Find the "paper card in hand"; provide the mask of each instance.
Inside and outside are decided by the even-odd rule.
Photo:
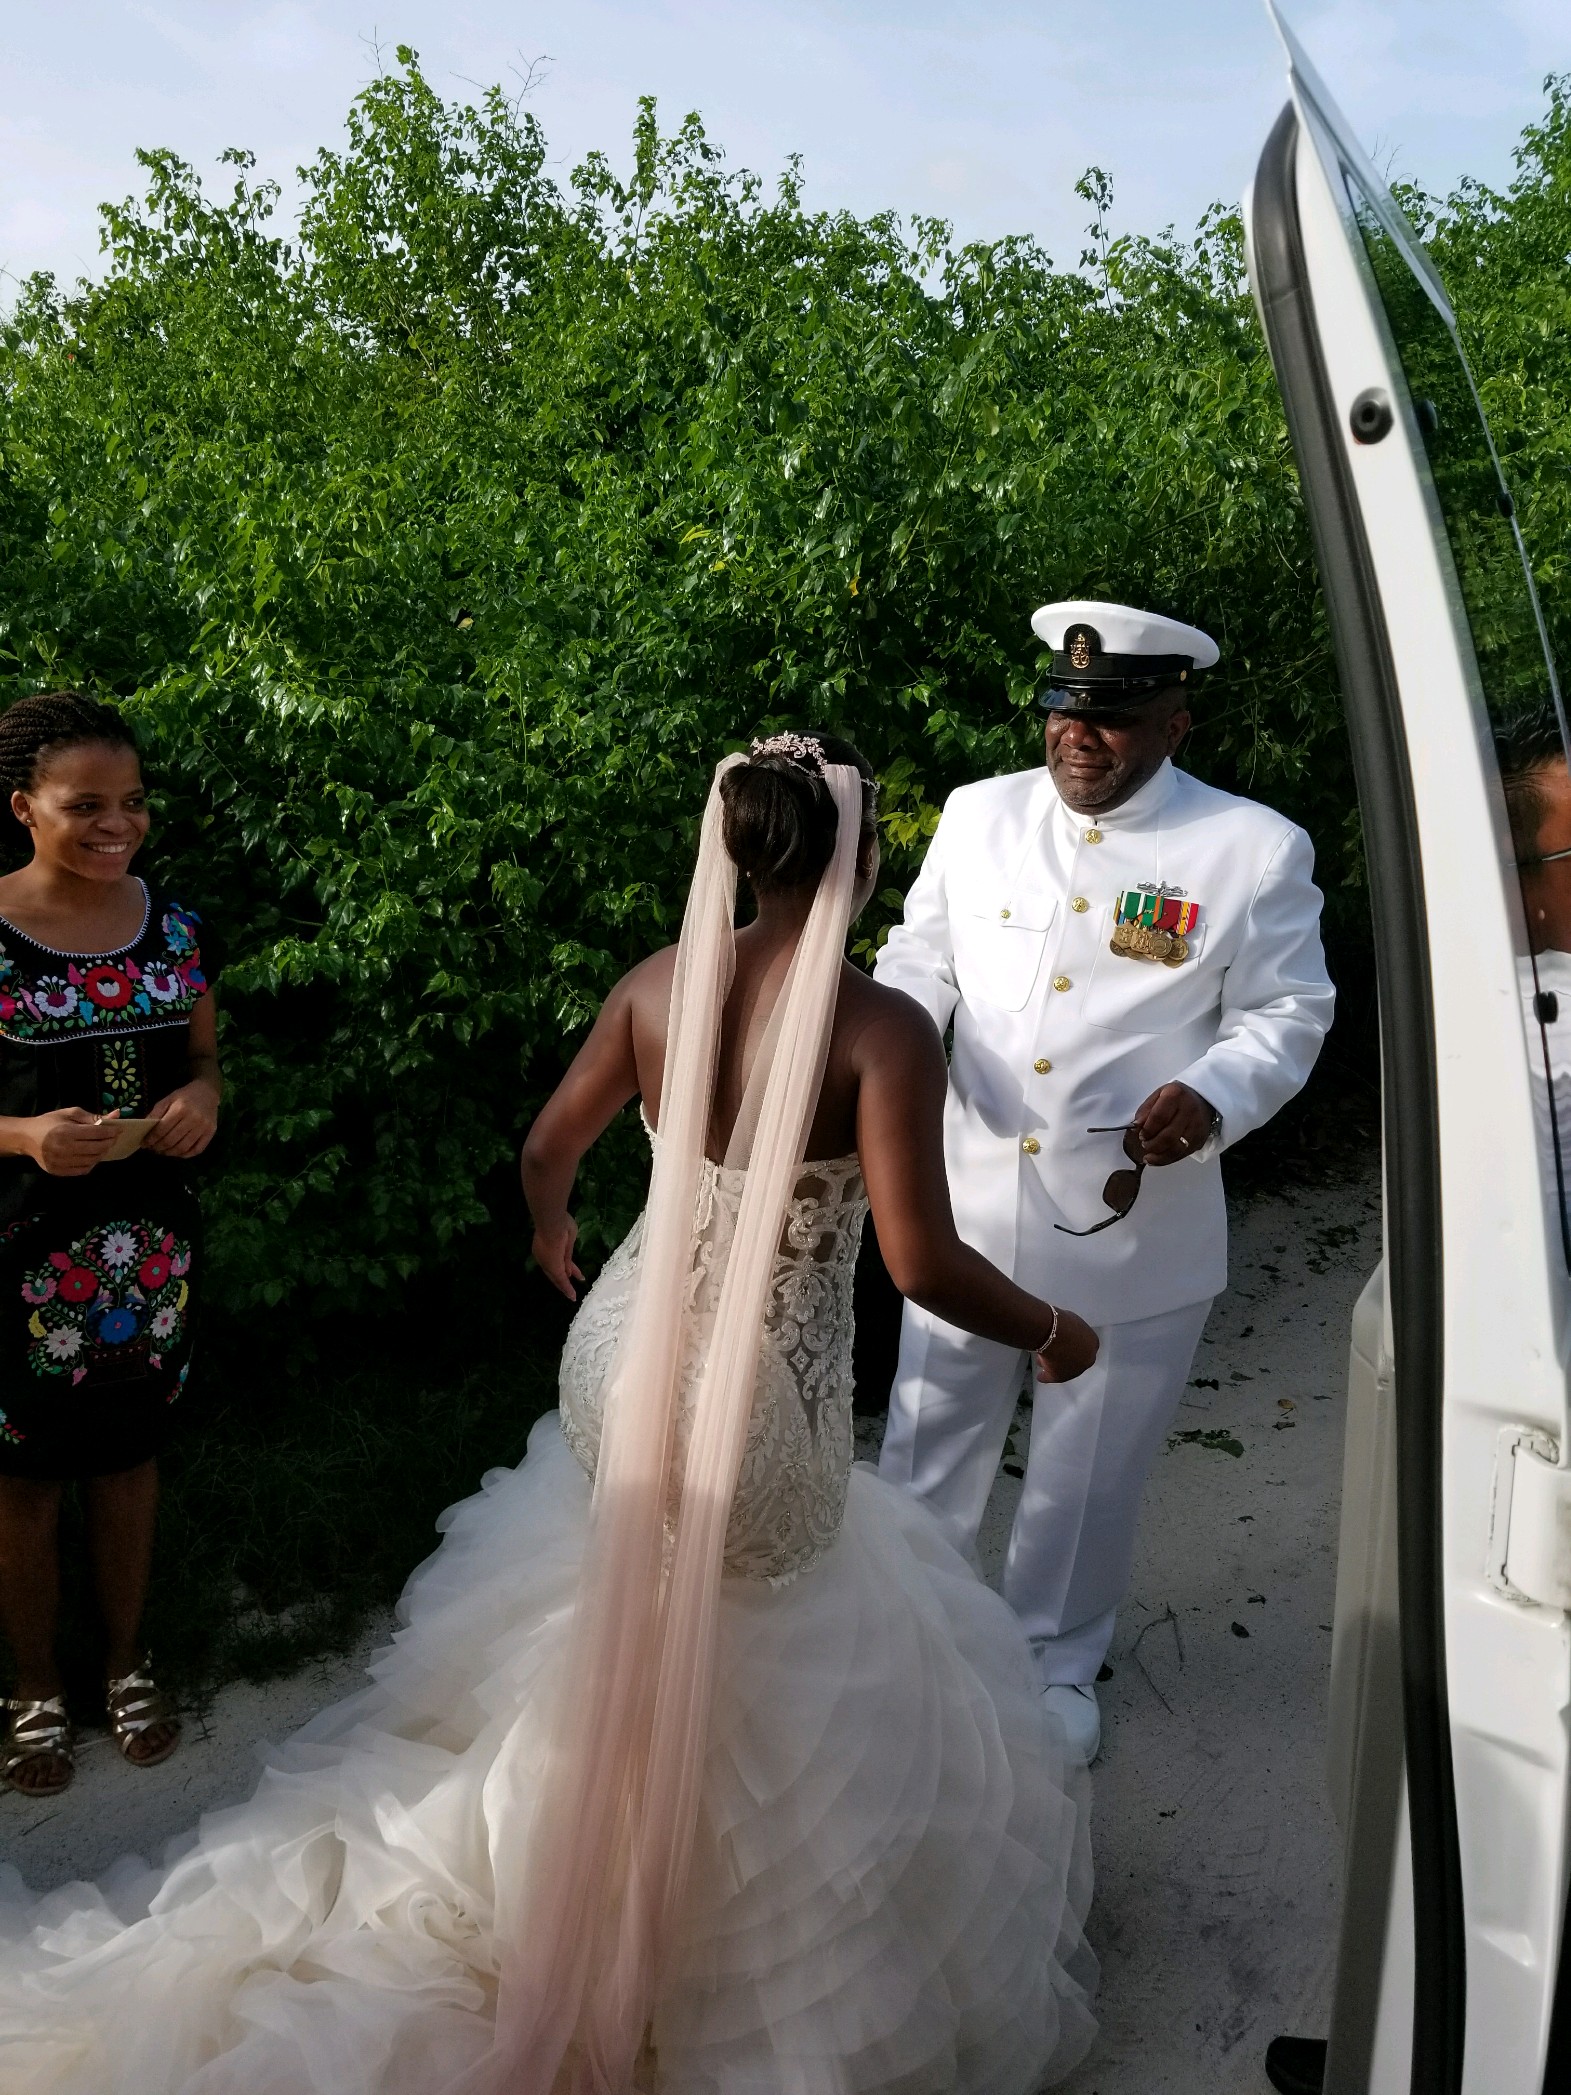
[[[115,1139],[102,1161],[114,1161],[126,1159],[139,1148],[155,1122],[150,1118],[131,1118],[114,1121]]]

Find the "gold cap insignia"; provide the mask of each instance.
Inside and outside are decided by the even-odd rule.
[[[1088,635],[1083,628],[1075,630],[1070,639],[1068,651],[1069,662],[1076,671],[1083,671],[1089,668],[1091,663],[1091,649]]]

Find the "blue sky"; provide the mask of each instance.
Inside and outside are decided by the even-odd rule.
[[[458,96],[549,57],[531,101],[566,169],[592,145],[623,161],[638,94],[653,91],[668,122],[696,107],[732,161],[772,174],[790,151],[804,154],[810,203],[941,214],[966,238],[1032,231],[1064,265],[1078,259],[1086,214],[1072,183],[1093,162],[1114,174],[1119,229],[1188,228],[1210,199],[1238,197],[1283,92],[1281,59],[1258,0],[972,0],[534,0],[58,0],[7,11],[0,121],[0,270],[12,279],[43,266],[68,279],[98,267],[96,203],[137,187],[136,145],[170,145],[206,171],[224,145],[245,145],[288,187],[295,166],[338,137],[346,104],[375,67],[374,44],[414,43],[434,84]],[[1379,164],[1443,190],[1466,172],[1503,184],[1519,128],[1540,110],[1545,72],[1571,69],[1571,7],[1566,0],[1285,0],[1300,36]]]

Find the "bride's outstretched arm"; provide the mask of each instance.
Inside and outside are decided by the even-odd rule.
[[[858,1151],[884,1261],[899,1292],[944,1320],[984,1337],[1038,1353],[1038,1379],[1063,1382],[1085,1371],[1097,1356],[1096,1334],[1067,1307],[1051,1305],[1023,1290],[958,1235],[954,1224],[943,1151],[943,1118],[948,1073],[941,1041],[928,1014],[898,991],[884,991],[890,1006],[861,1029],[853,1052],[858,1074]],[[1050,1330],[1054,1343],[1042,1349]]]
[[[635,1013],[640,991],[662,987],[653,978],[664,975],[663,995],[669,1001],[670,949],[646,960],[619,981],[608,996],[584,1044],[530,1128],[521,1152],[520,1169],[525,1198],[534,1224],[533,1253],[545,1276],[571,1300],[576,1300],[575,1282],[584,1278],[572,1257],[578,1229],[568,1205],[579,1162],[615,1116],[640,1090],[635,1043]]]

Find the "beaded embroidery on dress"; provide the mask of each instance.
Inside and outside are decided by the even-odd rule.
[[[840,1530],[853,1456],[852,1291],[867,1200],[855,1155],[808,1164],[796,1186],[775,1266],[766,1315],[759,1376],[725,1546],[726,1571],[779,1584],[814,1565]],[[598,1458],[605,1392],[626,1306],[637,1283],[642,1217],[586,1295],[564,1347],[559,1378],[563,1435],[589,1478]],[[724,1239],[734,1227],[746,1176],[710,1162],[701,1179],[691,1315],[673,1477],[679,1477],[692,1417],[692,1396],[714,1315],[712,1277]]]

